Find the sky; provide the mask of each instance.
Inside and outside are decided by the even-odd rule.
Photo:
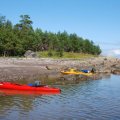
[[[30,18],[33,22],[33,29],[40,28],[44,31],[46,30],[48,31],[55,32],[55,33],[59,31],[63,32],[64,30],[68,32],[69,34],[72,33],[76,33],[77,35],[86,39],[92,40],[95,44],[95,45],[99,45],[102,50],[102,54],[104,55],[115,56],[120,56],[120,5],[120,0],[0,0],[0,16],[6,16],[6,19],[8,19],[14,24],[19,23],[20,17],[20,15],[24,15],[26,14],[30,16]]]

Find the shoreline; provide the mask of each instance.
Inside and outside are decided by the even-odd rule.
[[[70,68],[81,69],[86,69],[90,70],[94,67],[96,70],[96,72],[94,76],[94,78],[96,74],[96,79],[97,79],[101,76],[97,75],[102,73],[107,74],[119,74],[120,76],[120,59],[116,58],[106,57],[98,57],[94,58],[76,59],[60,59],[42,58],[0,58],[0,81],[12,81],[21,80],[38,79],[41,77],[49,77],[53,76],[59,79],[60,78],[62,77],[63,78],[66,80],[71,78],[72,79],[71,75],[64,75],[66,76],[61,75],[60,71],[66,69]],[[83,77],[84,79],[84,76]]]

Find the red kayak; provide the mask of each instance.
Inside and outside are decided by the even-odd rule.
[[[27,91],[33,91],[46,92],[55,92],[59,93],[62,91],[58,88],[52,87],[50,87],[46,85],[34,86],[25,85],[17,84],[9,82],[0,82],[0,89],[16,90]]]

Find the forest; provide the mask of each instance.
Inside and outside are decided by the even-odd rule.
[[[83,53],[88,54],[98,55],[102,52],[99,46],[100,45],[95,45],[93,41],[88,39],[84,39],[76,34],[74,33],[68,34],[67,31],[62,32],[58,31],[57,33],[50,32],[46,30],[47,31],[42,31],[42,29],[38,28],[34,29],[32,25],[33,23],[29,15],[20,15],[20,19],[18,24],[13,25],[13,23],[4,16],[0,16],[0,56],[24,56],[24,54],[27,50],[31,50],[35,52],[42,51],[48,51],[50,56],[52,55],[52,51],[55,51],[59,53],[58,55],[61,57],[63,56],[63,52]]]

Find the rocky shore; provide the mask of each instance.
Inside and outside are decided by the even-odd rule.
[[[23,80],[35,79],[39,79],[41,77],[55,77],[59,79],[69,80],[70,79],[74,79],[74,76],[72,75],[63,75],[59,72],[62,70],[68,69],[69,68],[82,69],[86,69],[90,70],[94,67],[96,70],[96,72],[91,79],[99,79],[101,76],[101,74],[107,74],[105,75],[116,74],[120,74],[120,59],[116,58],[106,57],[95,57],[97,58],[81,59],[59,59],[41,58],[0,58],[0,81]],[[90,79],[88,78],[90,77],[86,78],[86,76],[79,76],[79,79]]]

